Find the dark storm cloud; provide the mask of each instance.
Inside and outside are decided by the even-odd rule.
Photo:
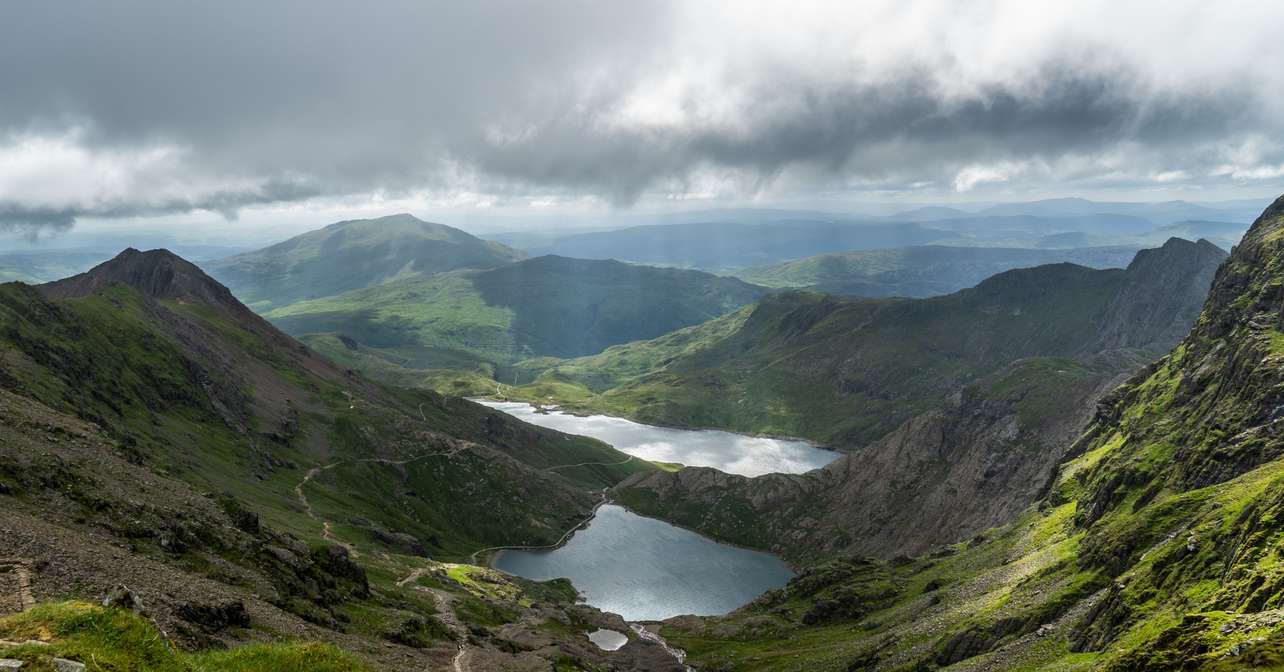
[[[268,182],[260,187],[248,190],[231,190],[211,191],[196,199],[172,198],[157,200],[149,199],[112,201],[88,206],[74,206],[59,208],[27,206],[16,201],[0,201],[0,230],[41,232],[70,228],[79,217],[119,218],[181,213],[204,210],[220,213],[229,219],[235,219],[240,209],[256,205],[302,201],[322,194],[314,188],[299,183]]]
[[[69,229],[74,223],[78,213],[68,210],[60,210],[45,208],[27,208],[19,204],[0,202],[0,232],[9,232],[14,231],[34,234]]]
[[[8,202],[13,222],[21,211],[116,216],[209,209],[231,215],[247,205],[351,194],[449,188],[594,194],[625,205],[651,189],[682,189],[705,172],[729,173],[753,187],[793,171],[819,184],[865,180],[894,187],[925,181],[947,186],[965,166],[994,162],[1055,162],[1126,148],[1124,172],[1206,172],[1227,161],[1217,148],[1242,145],[1257,165],[1284,161],[1276,146],[1254,141],[1281,131],[1276,107],[1249,73],[1157,87],[1145,66],[1102,49],[1049,47],[1011,55],[1032,65],[1020,74],[979,72],[966,63],[930,58],[931,44],[908,48],[898,66],[827,67],[800,55],[766,50],[744,65],[735,51],[709,81],[660,96],[662,112],[634,114],[629,107],[709,52],[682,57],[689,45],[720,40],[720,25],[684,25],[681,10],[663,3],[356,3],[282,2],[165,3],[125,1],[111,3],[54,1],[8,6],[0,35],[0,202]],[[89,198],[77,192],[36,198],[5,187],[6,175],[24,170],[24,163],[6,173],[5,139],[64,136],[89,154],[117,157],[118,166],[96,163],[107,177],[129,172],[150,148],[177,148],[165,170],[190,188],[148,194],[147,179],[123,180]],[[953,69],[976,80],[971,86],[953,86]]]
[[[926,74],[909,74],[890,82],[865,87],[784,79],[759,83],[761,99],[774,101],[785,110],[746,110],[742,122],[750,131],[713,126],[679,129],[660,136],[646,131],[589,133],[581,115],[548,124],[526,141],[496,146],[477,140],[462,150],[491,172],[520,180],[566,185],[606,193],[621,203],[630,201],[656,181],[685,175],[692,167],[707,164],[744,169],[755,175],[775,175],[789,166],[808,165],[820,173],[876,179],[897,174],[943,179],[964,163],[1030,157],[1055,157],[1071,152],[1099,152],[1122,142],[1143,143],[1155,151],[1193,146],[1266,126],[1253,107],[1242,103],[1253,96],[1238,82],[1228,82],[1222,89],[1179,97],[1143,98],[1136,95],[1132,75],[1126,71],[1077,73],[1065,64],[1050,64],[1039,74],[1042,90],[1032,93],[994,84],[963,100],[946,100]]]

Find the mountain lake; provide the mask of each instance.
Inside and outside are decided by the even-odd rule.
[[[838,457],[838,453],[818,448],[806,441],[752,436],[716,430],[688,430],[647,425],[620,418],[601,415],[579,416],[555,410],[540,411],[530,404],[476,399],[478,403],[502,411],[531,424],[602,440],[622,452],[646,460],[712,468],[728,473],[750,476],[757,476],[772,473],[801,473],[822,467]]]
[[[554,550],[501,550],[491,558],[491,567],[533,580],[569,578],[588,604],[633,621],[659,620],[682,614],[705,615],[724,614],[746,604],[767,590],[782,587],[794,574],[781,559],[771,554],[716,542],[690,530],[636,514],[610,502],[599,507],[593,519]],[[607,416],[578,416],[557,411],[538,412],[528,403],[477,400],[481,403],[536,425],[600,439],[624,453],[649,460],[710,467],[731,473],[753,476],[769,473],[799,473],[824,466],[839,455],[802,441],[747,436],[722,431],[661,428]]]

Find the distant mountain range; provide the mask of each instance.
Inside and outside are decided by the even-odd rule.
[[[1123,216],[1147,220],[1153,225],[1161,225],[1182,220],[1207,220],[1230,219],[1234,221],[1243,221],[1246,226],[1256,217],[1269,199],[1197,203],[1179,200],[1162,202],[1105,202],[1073,197],[998,204],[980,208],[931,206],[900,211],[882,217],[898,221],[933,221],[957,218],[1028,216],[1047,218],[1066,218],[1105,215]]]
[[[1097,203],[1079,198],[990,206],[976,211],[944,207],[917,208],[888,215],[858,217],[803,211],[713,211],[654,217],[657,223],[590,232],[500,234],[491,237],[534,254],[552,254],[729,272],[822,254],[925,245],[1053,249],[1114,246],[1138,249],[1162,244],[1168,237],[1206,238],[1227,250],[1235,245],[1256,212],[1236,203],[1217,208],[1183,202],[1157,203]]]
[[[549,254],[588,259],[614,259],[635,263],[713,270],[731,269],[841,250],[871,249],[924,244],[939,240],[946,234],[914,224],[871,224],[806,220],[787,220],[768,223],[710,222],[642,226],[603,232],[570,234],[544,243],[530,245],[526,250],[531,254]]]

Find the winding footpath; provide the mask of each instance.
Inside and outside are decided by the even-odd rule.
[[[311,505],[304,490],[306,485],[324,472],[339,466],[364,463],[375,463],[393,465],[403,465],[431,457],[452,457],[466,449],[467,445],[461,445],[443,453],[432,453],[402,460],[375,458],[338,461],[309,469],[301,480],[293,489],[304,513],[313,520],[322,523],[322,539],[343,547],[354,559],[362,556],[354,545],[339,538],[334,534],[331,521],[320,518]],[[452,661],[452,669],[456,672],[471,672],[470,661],[472,653],[468,643],[468,629],[458,619],[452,606],[453,598],[442,590],[418,586],[410,586],[415,590],[425,591],[432,595],[437,608],[437,615],[453,634],[458,651]],[[569,529],[553,544],[538,546],[493,546],[475,551],[470,556],[470,563],[476,565],[478,555],[499,550],[544,550],[557,548],[564,544],[568,538],[593,519],[598,508],[610,501],[604,487],[600,493],[600,498],[587,517]],[[554,466],[543,470],[547,472],[583,466],[610,466],[624,464],[633,460],[634,456],[630,455],[623,460],[609,463],[591,462]],[[420,567],[394,584],[402,589],[431,571]],[[16,565],[20,572],[18,576],[20,588],[26,585],[25,565]],[[30,600],[29,590],[19,595],[27,595],[26,600]]]
[[[453,598],[443,591],[436,589],[414,585],[412,589],[429,593],[432,597],[436,606],[436,615],[447,627],[451,631],[458,650],[452,661],[453,672],[471,672],[469,662],[471,655],[471,651],[467,643],[468,629],[456,616],[453,607]],[[397,581],[395,585],[404,588],[419,578],[432,572],[425,568],[419,568],[411,571],[409,575]]]
[[[633,455],[627,455],[625,459],[617,462],[584,462],[575,464],[561,465],[546,468],[542,471],[551,472],[571,468],[587,466],[616,466],[628,463],[635,459]]]
[[[337,461],[332,463],[309,469],[305,474],[303,478],[293,489],[304,512],[313,520],[322,523],[322,537],[326,540],[345,548],[353,558],[358,558],[361,554],[353,545],[340,539],[333,534],[333,527],[331,521],[319,518],[308,500],[304,491],[304,486],[325,471],[344,465],[367,463],[374,463],[401,466],[432,457],[440,457],[451,458],[468,447],[464,445],[459,445],[446,452],[440,453],[432,453],[402,460],[395,460],[383,458],[373,458]]]
[[[563,545],[570,536],[587,524],[595,517],[597,509],[610,501],[605,488],[600,492],[600,499],[594,506],[588,517],[579,522],[568,530],[555,542],[551,544],[534,546],[514,545],[503,545],[484,548],[473,552],[470,556],[470,564],[477,565],[477,557],[482,554],[500,550],[550,550],[558,548]]]

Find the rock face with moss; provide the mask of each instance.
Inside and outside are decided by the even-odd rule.
[[[744,611],[725,618],[673,620],[664,632],[687,649],[698,664],[737,670],[1013,669],[1060,670],[1279,669],[1284,663],[1284,619],[1280,615],[1284,578],[1279,569],[1280,515],[1284,500],[1284,436],[1277,431],[1284,367],[1280,336],[1284,307],[1284,197],[1265,212],[1219,272],[1197,324],[1174,350],[1104,398],[1053,478],[1045,496],[1010,523],[929,555],[882,564],[839,559],[822,565]]]

